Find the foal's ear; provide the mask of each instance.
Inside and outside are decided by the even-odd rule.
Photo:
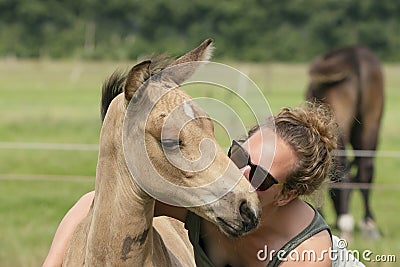
[[[207,61],[211,58],[214,48],[212,39],[206,39],[196,48],[177,59],[172,65],[172,67],[183,63],[182,68],[176,66],[173,71],[172,78],[177,84],[180,84],[189,78],[193,74],[200,64],[183,64],[186,63],[201,61]],[[179,68],[179,70],[175,72],[176,68]]]
[[[213,40],[209,38],[204,41],[196,48],[182,56],[175,61],[173,65],[175,65],[188,62],[199,61],[206,61],[210,59],[212,55],[214,48],[212,44]]]
[[[150,76],[150,66],[151,62],[150,60],[146,60],[134,66],[129,72],[127,76],[124,88],[124,92],[126,100],[130,101],[133,96],[137,90]]]

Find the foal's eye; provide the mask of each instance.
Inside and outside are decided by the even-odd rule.
[[[182,145],[182,142],[180,140],[174,139],[163,139],[165,140],[161,140],[161,144],[164,149],[169,150],[174,150],[178,148]]]

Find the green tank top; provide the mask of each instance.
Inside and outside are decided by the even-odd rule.
[[[289,253],[303,242],[312,236],[324,230],[328,230],[328,231],[332,238],[331,232],[329,227],[322,217],[315,208],[310,205],[310,207],[314,210],[315,214],[313,219],[311,223],[301,232],[284,245],[280,250],[286,252],[278,256],[276,253],[266,267],[273,267],[277,266],[281,263],[281,259],[285,258]],[[189,211],[186,220],[185,227],[188,231],[190,241],[193,246],[196,265],[198,267],[215,267],[211,261],[206,254],[200,244],[200,230],[201,222],[202,218],[195,214],[190,212]]]

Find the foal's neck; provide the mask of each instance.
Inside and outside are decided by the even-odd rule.
[[[93,262],[94,265],[106,263],[115,263],[123,265],[141,265],[145,263],[147,259],[147,255],[151,254],[153,234],[152,224],[154,209],[154,200],[142,191],[133,181],[125,162],[122,147],[122,118],[121,121],[105,121],[103,127],[101,136],[99,156],[96,174],[96,185],[93,212],[93,217],[88,238],[90,247],[89,251],[94,256],[89,259],[100,259],[100,262]],[[107,127],[113,127],[113,130],[107,130]],[[114,111],[109,109],[109,113]]]

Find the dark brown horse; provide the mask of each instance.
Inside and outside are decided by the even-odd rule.
[[[384,103],[384,87],[383,76],[379,60],[368,47],[358,46],[351,46],[334,51],[318,57],[311,63],[309,71],[310,79],[306,97],[310,101],[321,101],[328,104],[333,110],[340,130],[340,135],[338,148],[343,151],[348,143],[355,151],[364,150],[371,152],[367,157],[355,153],[354,161],[350,164],[346,156],[338,157],[336,181],[372,184],[374,169],[374,152],[377,147],[379,131]],[[351,237],[354,226],[354,219],[349,213],[349,200],[351,188],[347,186],[339,188],[331,188],[331,194],[337,216],[337,225],[343,237]],[[364,202],[365,212],[361,228],[372,238],[378,238],[379,236],[370,207],[369,198],[370,188],[364,186],[361,190]],[[354,177],[350,176],[350,166],[355,166],[357,170]]]

